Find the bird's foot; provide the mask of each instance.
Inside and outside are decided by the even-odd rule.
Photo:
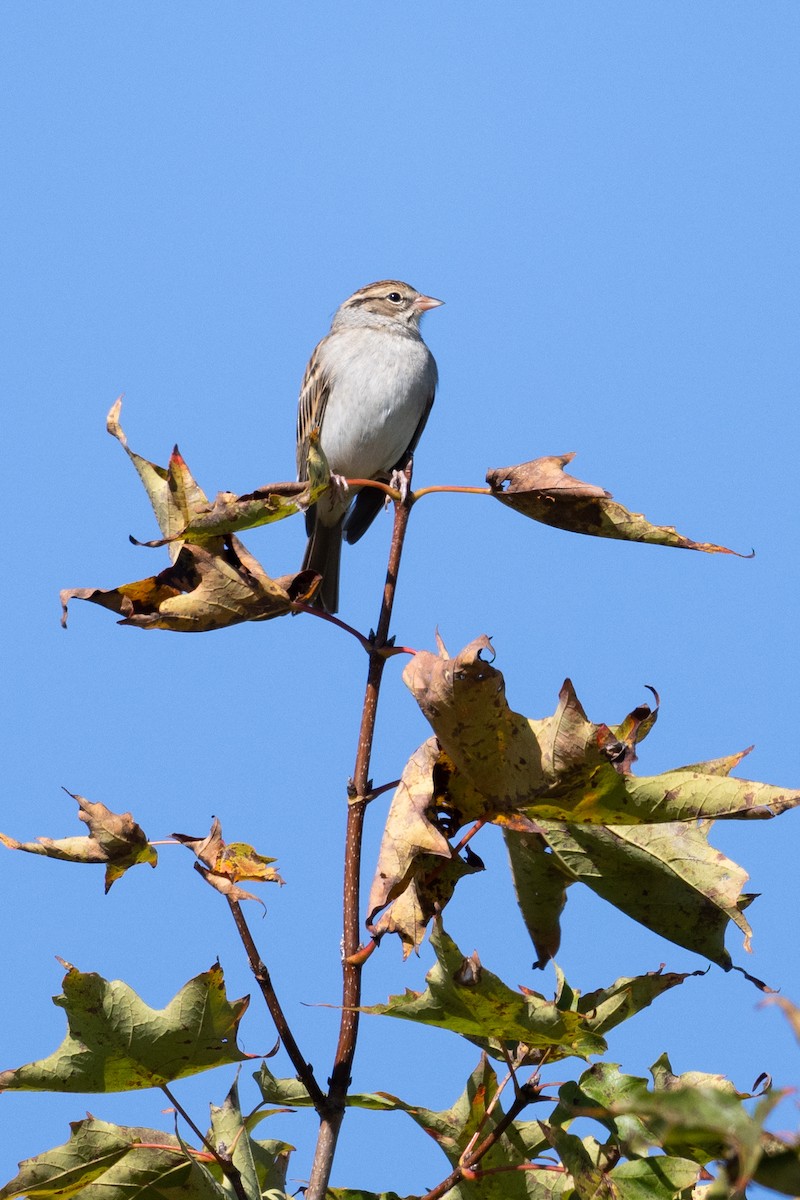
[[[329,499],[330,507],[333,508],[347,502],[350,490],[346,476],[331,473],[329,479]]]
[[[405,504],[408,494],[408,478],[406,472],[400,469],[396,469],[392,471],[389,485],[400,493],[400,503]]]

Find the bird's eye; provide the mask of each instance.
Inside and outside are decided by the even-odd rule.
[[[388,294],[386,298],[394,304],[401,303],[403,298],[401,294],[397,291],[393,291]]]

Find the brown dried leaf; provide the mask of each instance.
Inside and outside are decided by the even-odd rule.
[[[541,458],[511,467],[490,470],[485,477],[493,493],[500,502],[534,520],[563,530],[599,537],[656,544],[713,553],[736,554],[740,557],[747,557],[720,545],[695,542],[679,534],[674,527],[654,526],[641,514],[632,512],[612,499],[611,494],[599,487],[581,481],[565,473],[562,468],[572,461],[574,453]]]
[[[79,819],[89,827],[91,836],[77,836],[61,839],[41,837],[34,842],[22,843],[0,832],[0,842],[10,848],[75,863],[106,864],[105,892],[131,867],[140,863],[148,863],[154,868],[157,863],[157,852],[149,843],[144,832],[128,812],[120,814],[113,812],[100,802],[91,802],[82,796],[66,791],[80,805]]]
[[[481,868],[472,856],[466,860],[454,855],[444,830],[456,829],[467,820],[478,818],[486,807],[485,801],[467,785],[457,788],[455,801],[450,794],[451,764],[440,750],[436,738],[430,738],[409,759],[391,803],[378,856],[378,862],[369,897],[367,925],[375,936],[394,931],[402,938],[406,955],[420,944],[429,919],[448,903],[458,878]],[[378,922],[377,914],[391,905]]]
[[[223,841],[220,821],[215,817],[208,835],[204,838],[174,832],[171,836],[194,852],[199,861],[195,866],[205,880],[223,894],[234,900],[249,899],[260,900],[252,894],[235,886],[242,880],[283,883],[282,877],[269,865],[277,860],[259,854],[250,845],[243,843],[227,844]]]
[[[107,418],[107,431],[120,442],[138,473],[152,505],[164,539],[171,541],[179,538],[194,514],[208,508],[210,504],[205,494],[196,483],[176,446],[173,451],[168,468],[160,467],[130,450],[126,437],[119,423],[122,401],[120,396],[111,409]],[[177,557],[180,545],[171,548],[173,560]]]
[[[330,478],[329,468],[316,436],[309,447],[308,480],[300,484],[294,481],[269,484],[239,498],[228,492],[219,493],[212,505],[194,479],[176,445],[167,468],[160,467],[130,450],[119,420],[122,404],[121,396],[111,408],[107,418],[107,429],[122,445],[138,473],[152,505],[163,536],[158,540],[136,544],[154,547],[173,544],[173,558],[177,557],[180,541],[187,540],[212,548],[218,548],[216,542],[225,535],[275,521],[302,511],[315,502],[328,485]]]
[[[290,612],[294,601],[310,599],[318,586],[318,576],[308,571],[275,579],[270,578],[237,538],[230,536],[216,553],[198,545],[184,543],[174,564],[157,575],[112,589],[66,588],[61,592],[62,624],[66,628],[68,604],[71,599],[86,600],[121,614],[119,624],[180,632],[206,632],[246,621],[267,621]]]

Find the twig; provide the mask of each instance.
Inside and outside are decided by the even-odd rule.
[[[322,1114],[328,1107],[327,1097],[317,1082],[311,1067],[302,1054],[290,1029],[273,987],[268,969],[260,957],[239,902],[228,897],[228,903],[247,955],[251,970],[264,998],[282,1043],[297,1073],[298,1078],[305,1087],[317,1111]]]
[[[527,1106],[538,1098],[538,1089],[530,1083],[521,1088],[508,1110],[493,1129],[473,1152],[464,1154],[460,1163],[449,1176],[433,1189],[420,1198],[420,1200],[438,1200],[463,1179],[469,1177],[478,1163],[496,1144],[515,1119]]]
[[[326,621],[340,628],[354,637],[368,654],[372,654],[373,646],[371,641],[357,630],[336,616],[303,601],[296,600],[292,604],[292,611],[301,612]]]
[[[166,1084],[161,1084],[160,1089],[167,1098],[169,1102],[189,1126],[217,1163],[224,1175],[230,1182],[239,1200],[248,1200],[246,1192],[238,1169],[234,1167],[231,1161],[225,1159],[205,1137],[187,1112],[170,1091]]]
[[[348,804],[347,814],[343,899],[342,1010],[338,1043],[330,1079],[326,1113],[322,1116],[314,1161],[305,1200],[323,1200],[327,1187],[339,1132],[344,1114],[357,1038],[361,992],[361,962],[351,960],[360,947],[360,877],[364,820],[370,793],[369,770],[381,680],[387,656],[386,652],[398,574],[411,503],[408,491],[404,501],[393,489],[384,488],[395,500],[394,524],[380,613],[370,655],[351,791],[358,798]],[[410,460],[405,470],[407,485],[410,484],[412,465]]]

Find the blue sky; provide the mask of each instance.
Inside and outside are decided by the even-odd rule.
[[[393,628],[403,644],[432,648],[437,625],[452,652],[483,632],[492,635],[512,706],[530,716],[549,715],[568,674],[593,720],[617,721],[657,686],[663,712],[639,759],[643,774],[757,745],[739,773],[784,786],[800,784],[793,699],[797,676],[798,167],[800,11],[794,2],[418,3],[163,3],[54,5],[6,0],[0,18],[5,59],[1,114],[6,502],[2,831],[21,838],[79,832],[63,786],[137,816],[151,837],[204,832],[216,813],[227,835],[277,857],[288,887],[267,895],[268,917],[251,920],[307,1055],[324,1075],[335,1037],[336,1011],[302,1006],[337,1002],[343,790],[352,765],[365,662],[355,643],[310,617],[192,637],[117,628],[109,613],[75,604],[67,634],[58,627],[58,588],[113,585],[161,570],[166,553],[132,547],[127,535],[156,536],[145,494],[103,421],[117,394],[126,393],[122,423],[136,451],[164,463],[175,440],[208,493],[293,477],[295,403],[306,360],[341,300],[374,278],[399,277],[447,302],[425,318],[425,335],[439,363],[441,390],[417,458],[416,482],[481,484],[488,468],[576,450],[575,474],[609,488],[621,502],[694,538],[757,552],[750,561],[584,539],[537,526],[477,497],[432,497],[414,511]],[[132,871],[104,900],[98,872],[3,852],[6,986],[0,994],[0,1067],[49,1054],[63,1037],[58,956],[131,985],[156,1006],[220,956],[232,996],[254,991],[223,904],[194,877],[186,851],[164,847],[158,871]],[[791,1033],[741,977],[711,968],[610,1037],[610,1056],[638,1074],[667,1049],[676,1070],[724,1071],[744,1090],[765,1069],[782,1085],[797,1084],[800,1066]],[[754,954],[730,936],[733,958],[798,1002],[796,813],[774,822],[717,825],[713,840],[752,874]],[[453,1036],[365,1019],[354,1084],[434,1107],[450,1107],[476,1060]],[[464,881],[446,919],[449,932],[508,982],[551,991],[552,973],[531,973],[532,950],[515,908],[499,837],[491,829],[477,848],[489,870]],[[648,969],[694,970],[703,963],[572,888],[559,963],[581,991]],[[349,1116],[333,1182],[414,1192],[443,1178],[445,1161],[406,1118]],[[167,1122],[157,1093],[128,1097],[3,1096],[0,1178],[10,1178],[19,1159],[60,1143],[84,1111],[126,1124]],[[374,624],[391,523],[383,518],[344,559],[341,613],[360,629]],[[427,729],[391,663],[378,725],[374,781],[394,778]],[[397,946],[385,942],[365,972],[366,1003],[421,984],[431,951],[403,965]],[[243,537],[272,575],[297,569],[304,547],[301,520]],[[314,1122],[286,1115],[261,1128],[299,1146],[290,1177],[306,1174]],[[179,1088],[201,1125],[230,1082],[221,1071]],[[246,1050],[267,1051],[275,1040],[255,997],[242,1035]],[[385,810],[374,806],[364,874],[369,879]]]

